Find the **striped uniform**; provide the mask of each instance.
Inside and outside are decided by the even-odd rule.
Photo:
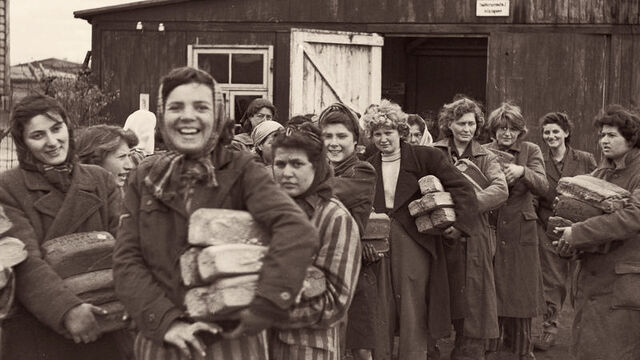
[[[318,230],[320,237],[320,246],[313,264],[324,272],[326,283],[326,290],[323,295],[297,303],[290,312],[287,322],[278,325],[279,330],[275,330],[271,349],[274,360],[339,360],[338,321],[345,316],[354,294],[361,263],[361,252],[360,237],[357,224],[348,211],[337,199],[333,198],[328,202],[317,197],[313,205],[314,211],[311,221]]]

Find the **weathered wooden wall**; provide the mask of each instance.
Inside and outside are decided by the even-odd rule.
[[[9,76],[10,72],[9,49],[9,0],[0,0],[0,97],[2,97],[2,108],[5,109],[9,107],[10,91]]]

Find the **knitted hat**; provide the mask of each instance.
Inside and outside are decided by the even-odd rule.
[[[251,134],[252,139],[255,146],[261,145],[264,140],[272,133],[279,130],[284,129],[284,127],[276,121],[268,120],[257,125],[253,130]]]

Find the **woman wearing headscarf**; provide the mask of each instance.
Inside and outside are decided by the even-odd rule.
[[[479,105],[470,99],[461,98],[443,106],[439,114],[440,132],[444,137],[432,145],[443,151],[450,162],[462,169],[471,167],[480,171],[463,171],[474,186],[479,207],[477,215],[480,225],[474,234],[465,242],[444,242],[449,272],[449,282],[452,300],[452,318],[456,334],[454,350],[451,355],[451,360],[469,360],[484,359],[486,339],[497,338],[499,334],[493,263],[496,243],[495,220],[489,213],[504,204],[508,197],[508,189],[505,177],[495,155],[481,146],[476,139],[478,131],[484,124],[484,115]]]
[[[546,174],[549,187],[544,196],[539,197],[537,210],[538,220],[539,249],[542,273],[546,309],[543,314],[542,335],[534,342],[537,349],[545,350],[554,345],[558,330],[560,312],[567,294],[567,281],[572,278],[571,269],[575,269],[576,262],[568,258],[559,257],[546,234],[549,217],[553,215],[553,202],[557,195],[556,188],[560,178],[592,173],[596,166],[595,157],[590,153],[578,150],[570,146],[570,140],[573,129],[572,123],[566,114],[559,112],[553,112],[545,115],[539,121],[543,141],[546,146],[543,150],[543,156]]]
[[[329,181],[333,176],[329,165],[321,131],[312,123],[305,123],[295,127],[288,127],[284,132],[278,133],[273,143],[274,159],[273,170],[275,180],[280,186],[304,211],[319,233],[318,251],[314,255],[313,265],[323,272],[326,282],[326,290],[322,295],[308,299],[303,299],[290,310],[288,319],[278,324],[273,339],[273,351],[274,359],[287,360],[340,360],[339,322],[346,314],[354,294],[360,268],[361,250],[358,227],[356,222],[341,202],[333,196]]]
[[[357,159],[356,150],[360,133],[358,120],[354,113],[341,103],[329,105],[319,116],[319,123],[327,153],[328,159],[334,171],[334,177],[329,180],[335,196],[344,204],[356,221],[360,234],[364,233],[372,208],[376,179],[376,174],[371,164]],[[386,337],[382,335],[382,329],[378,320],[377,281],[374,263],[379,261],[379,256],[371,244],[362,243],[363,250],[362,265],[353,301],[349,310],[346,331],[346,349],[350,349],[357,359],[371,359],[372,350],[376,349],[378,353],[387,353],[378,347],[385,344]]]
[[[221,141],[225,125],[222,99],[216,96],[213,78],[202,70],[185,67],[174,69],[162,79],[162,110],[160,129],[170,151],[149,157],[131,174],[126,187],[125,203],[114,254],[114,276],[116,293],[140,329],[134,348],[137,359],[184,359],[194,357],[208,359],[266,359],[265,330],[277,321],[285,320],[299,290],[318,241],[317,232],[303,213],[289,197],[278,188],[263,166],[256,162],[251,154],[228,150]],[[199,208],[213,208],[245,210],[273,236],[264,259],[255,297],[249,307],[238,314],[239,324],[222,338],[218,337],[204,343],[206,332],[217,336],[221,330],[216,324],[194,321],[186,315],[183,303],[186,289],[181,280],[178,258],[187,249],[188,223],[190,215]]]
[[[128,116],[123,127],[124,130],[131,130],[137,137],[139,141],[137,145],[131,149],[132,153],[132,160],[136,166],[143,158],[154,153],[155,149],[156,122],[157,122],[155,114],[147,110],[139,109]]]
[[[533,203],[534,195],[544,195],[548,188],[542,152],[536,144],[521,140],[527,131],[526,124],[519,107],[505,102],[489,115],[488,126],[493,142],[484,145],[486,149],[499,151],[511,156],[513,161],[503,161],[501,165],[509,187],[509,197],[505,205],[497,210],[497,246],[494,264],[500,333],[500,339],[504,340],[503,345],[495,341],[490,345],[490,350],[495,351],[504,347],[523,359],[534,359],[531,329],[532,319],[542,312],[542,283],[540,263],[538,250],[537,219]]]
[[[277,122],[277,115],[275,106],[268,99],[258,98],[252,101],[248,106],[240,121],[242,128],[241,132],[233,137],[230,147],[237,150],[245,150],[249,151],[253,150],[255,144],[253,142],[251,135],[252,132],[255,127],[262,122],[272,120]]]
[[[251,135],[254,145],[254,151],[259,156],[262,161],[270,170],[273,160],[273,153],[271,147],[274,138],[278,131],[285,129],[281,124],[275,121],[267,120],[257,125],[252,131]]]
[[[374,204],[375,212],[387,213],[391,219],[390,249],[393,299],[396,303],[391,324],[396,324],[399,335],[399,359],[424,359],[434,344],[429,344],[429,338],[437,339],[448,335],[451,322],[448,277],[443,245],[443,236],[453,241],[472,235],[476,228],[477,200],[472,186],[454,166],[449,162],[441,151],[431,147],[413,146],[400,140],[408,135],[407,117],[397,105],[384,99],[378,107],[370,108],[363,118],[368,137],[372,140],[377,150],[369,159],[378,174]],[[415,220],[409,213],[408,204],[422,197],[417,180],[427,175],[435,175],[451,195],[455,204],[456,221],[440,235],[429,235],[418,232]]]
[[[429,131],[426,126],[426,122],[419,115],[415,114],[409,114],[408,117],[409,130],[409,134],[407,137],[407,141],[409,144],[427,146],[433,143],[433,139]]]
[[[112,333],[101,334],[96,318],[105,315],[105,310],[84,302],[66,286],[62,278],[44,259],[43,244],[54,238],[78,232],[105,231],[115,234],[120,213],[121,195],[111,174],[98,166],[81,164],[77,160],[72,129],[68,127],[69,122],[66,112],[55,99],[40,95],[30,95],[15,105],[11,118],[11,134],[16,145],[20,167],[0,173],[0,202],[13,225],[6,235],[17,238],[24,242],[28,253],[27,259],[15,268],[17,306],[2,324],[2,359],[123,359]]]

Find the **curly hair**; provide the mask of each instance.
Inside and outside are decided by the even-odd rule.
[[[464,115],[468,113],[473,113],[476,121],[476,130],[474,137],[478,134],[480,130],[484,125],[485,120],[483,111],[479,103],[467,97],[459,97],[452,102],[443,106],[438,115],[438,122],[440,133],[445,137],[452,137],[453,135],[449,127],[453,122],[458,120]]]
[[[404,139],[409,135],[408,115],[404,113],[399,105],[389,100],[383,99],[379,105],[372,105],[368,107],[362,118],[362,121],[368,138],[371,138],[375,131],[381,128],[388,128],[397,130],[401,138]]]
[[[573,123],[569,118],[567,114],[560,112],[550,112],[541,117],[539,121],[539,125],[542,132],[545,125],[551,124],[555,124],[559,126],[564,132],[568,134],[565,140],[566,145],[570,143],[570,139],[573,128]]]
[[[125,130],[119,127],[110,125],[97,125],[79,129],[77,133],[76,142],[76,150],[81,163],[90,164],[101,166],[108,155],[117,150],[123,140],[131,149],[138,144],[138,139],[134,132],[130,130]]]
[[[518,139],[522,137],[526,134],[528,130],[520,108],[520,107],[504,101],[501,106],[491,112],[488,118],[487,124],[491,137],[495,138],[497,130],[504,127],[509,127],[519,131]]]
[[[604,125],[616,127],[622,136],[630,143],[631,147],[640,148],[640,117],[637,112],[626,108],[620,105],[614,104],[601,111],[594,119],[594,126],[601,130]]]

